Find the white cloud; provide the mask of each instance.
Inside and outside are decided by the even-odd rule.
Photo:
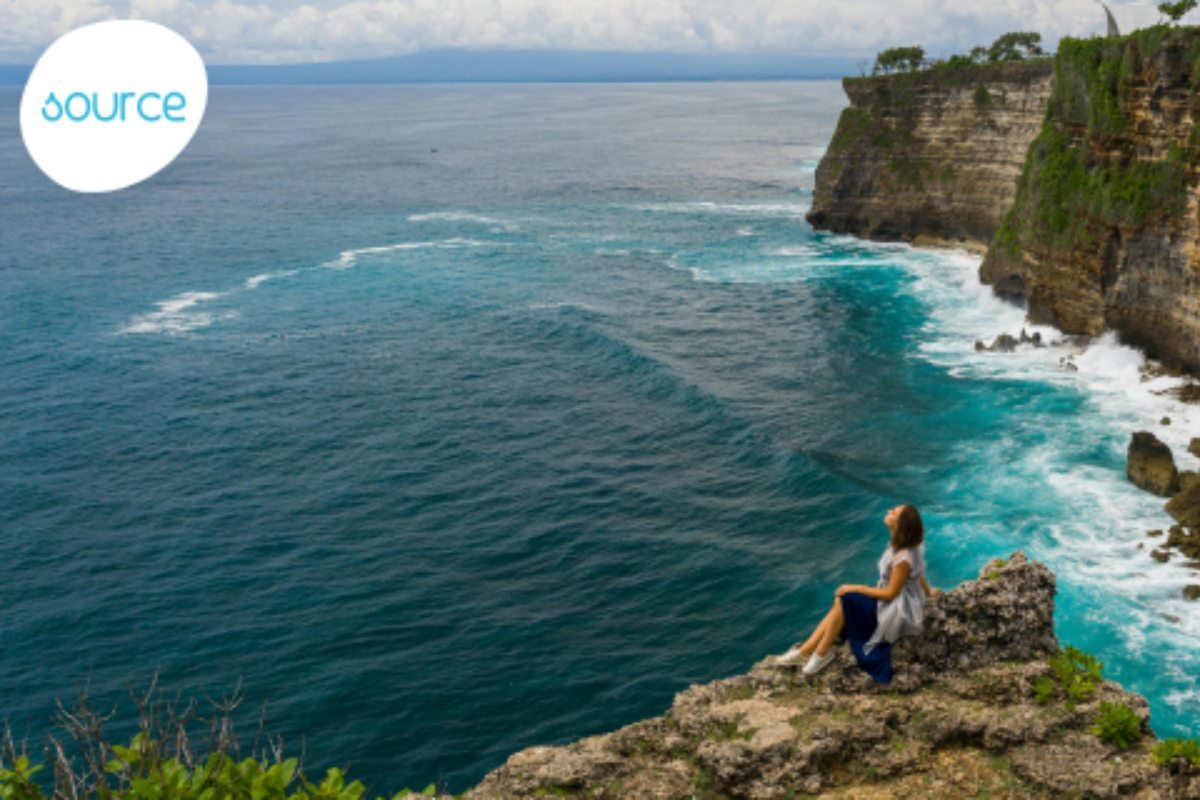
[[[164,23],[188,37],[211,63],[291,62],[396,55],[440,47],[492,47],[645,50],[786,50],[808,54],[866,54],[889,45],[920,43],[932,54],[964,50],[1010,30],[1040,30],[1051,45],[1063,35],[1086,35],[1104,30],[1104,15],[1094,0],[994,0],[990,2],[949,2],[945,0],[668,0],[314,0],[307,2],[236,0],[0,0],[0,58],[28,60],[66,30],[98,19],[135,17]],[[1148,2],[1111,4],[1125,29],[1151,24],[1159,15]]]

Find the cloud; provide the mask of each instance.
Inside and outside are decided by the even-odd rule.
[[[312,0],[302,3],[273,0],[0,0],[0,58],[29,61],[57,36],[79,25],[108,18],[137,18],[157,21],[179,31],[195,44],[209,63],[282,63],[399,55],[432,48],[491,47],[662,51],[731,50],[782,50],[808,54],[863,55],[887,46],[921,43],[932,53],[960,52],[1011,30],[1039,30],[1051,45],[1064,35],[1090,35],[1104,30],[1104,14],[1094,0],[995,0],[988,2],[933,0],[821,0],[531,0]],[[1151,2],[1110,3],[1125,30],[1151,24],[1159,17]]]

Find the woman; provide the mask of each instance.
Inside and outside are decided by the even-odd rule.
[[[804,645],[794,647],[779,659],[780,663],[793,663],[802,658],[808,659],[802,672],[812,675],[824,667],[834,658],[833,645],[841,639],[848,641],[858,663],[878,683],[890,682],[892,675],[890,652],[891,644],[902,636],[920,633],[924,616],[925,599],[934,593],[925,578],[925,567],[922,520],[916,508],[908,504],[892,507],[883,519],[889,530],[889,544],[879,562],[880,579],[877,587],[844,584],[837,589],[833,606]]]

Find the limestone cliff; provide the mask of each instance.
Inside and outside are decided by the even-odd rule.
[[[1200,776],[1155,764],[1149,752],[1154,743],[1145,700],[1097,677],[1085,692],[1075,683],[1076,667],[1064,660],[1053,631],[1054,574],[1019,554],[986,564],[978,578],[930,601],[923,635],[901,641],[893,651],[897,674],[891,686],[875,686],[844,650],[828,669],[811,678],[769,656],[745,674],[687,688],[664,715],[560,747],[532,747],[515,754],[465,795],[470,800],[549,797],[606,798],[707,798],[886,797],[957,798],[971,796],[1026,798],[1077,797],[1200,797]],[[1099,737],[1094,729],[1109,704],[1125,707],[1128,740],[1124,749]]]
[[[1055,63],[1054,86],[1044,126],[1030,148],[1014,205],[994,240],[981,269],[981,277],[1001,294],[1028,298],[1031,319],[1056,325],[1067,332],[1094,335],[1108,329],[1169,365],[1200,373],[1200,208],[1197,195],[1200,131],[1195,124],[1200,113],[1200,29],[1158,26],[1123,37],[1062,41]]]
[[[911,241],[924,236],[984,246],[991,240],[1013,202],[1029,144],[1040,131],[1051,88],[1052,63],[1048,58],[1029,62],[981,65],[958,69],[942,68],[898,76],[846,79],[843,83],[851,104],[843,112],[835,135],[817,170],[812,210],[807,217],[814,227],[868,238]]]

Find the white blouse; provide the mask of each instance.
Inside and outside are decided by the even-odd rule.
[[[880,577],[877,588],[885,589],[889,586],[893,565],[900,562],[910,563],[910,572],[901,592],[890,602],[877,600],[877,627],[872,637],[862,648],[868,654],[878,642],[885,641],[891,643],[906,635],[915,635],[921,633],[925,606],[925,596],[920,581],[926,570],[923,543],[914,549],[906,548],[895,552],[889,544],[878,564]]]

